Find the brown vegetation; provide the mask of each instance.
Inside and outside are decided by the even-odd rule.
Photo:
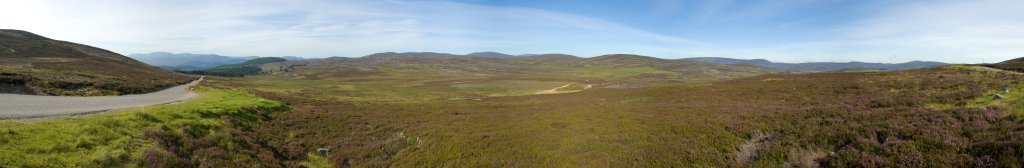
[[[1021,76],[996,72],[951,68],[937,68],[895,72],[832,73],[789,75],[770,75],[718,82],[708,85],[680,85],[648,88],[618,89],[595,88],[581,92],[564,94],[496,97],[478,100],[430,100],[418,102],[348,102],[333,98],[335,91],[273,93],[254,91],[260,96],[289,103],[294,109],[256,127],[252,131],[282,156],[273,158],[295,166],[317,148],[329,148],[331,161],[339,166],[382,167],[466,166],[471,167],[589,167],[602,166],[625,167],[716,166],[858,167],[922,167],[943,166],[964,167],[1021,167],[1022,129],[1006,106],[985,105],[992,92],[1004,86],[1020,86]],[[215,79],[215,86],[254,89],[259,87]]]
[[[192,78],[165,71],[142,63],[121,55],[102,49],[69,42],[53,40],[27,32],[16,30],[0,30],[0,93],[89,96],[134,94],[155,91],[160,89],[185,83]]]
[[[451,77],[491,77],[550,78],[566,80],[581,79],[607,79],[637,83],[654,83],[670,81],[674,83],[683,82],[697,83],[754,76],[774,72],[763,68],[746,65],[722,65],[683,60],[671,60],[635,55],[608,55],[590,58],[583,58],[567,55],[550,54],[522,57],[501,58],[475,57],[438,53],[379,53],[357,58],[346,58],[338,57],[319,60],[301,61],[301,66],[295,66],[296,62],[292,62],[267,65],[275,67],[289,67],[289,69],[280,69],[272,71],[304,79],[319,79],[327,77],[341,77],[374,76],[380,74],[434,74]]]

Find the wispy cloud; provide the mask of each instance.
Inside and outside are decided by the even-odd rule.
[[[708,0],[689,3],[695,6],[694,10],[696,10],[694,16],[698,21],[705,22],[717,21],[718,22],[742,19],[760,18],[771,17],[789,11],[795,8],[804,7],[811,4],[824,2],[813,0],[782,0],[760,1],[746,1],[724,0]],[[658,7],[660,8],[679,9],[683,1],[659,0],[656,4],[668,6],[669,7]],[[670,2],[678,2],[676,3],[668,3]]]
[[[1024,1],[1008,0],[973,0],[971,1],[920,1],[897,4],[887,4],[873,15],[838,26],[832,30],[832,37],[818,41],[784,44],[769,47],[748,49],[728,54],[748,54],[755,57],[766,57],[789,62],[818,61],[855,61],[898,62],[914,60],[936,60],[960,63],[995,62],[1024,56],[1024,26],[1024,11],[1019,8],[1024,5]]]
[[[160,51],[240,55],[357,56],[386,51],[424,51],[458,53],[496,51],[514,54],[535,53],[565,53],[586,56],[615,53],[631,53],[671,58],[705,56],[760,58],[787,62],[834,61],[900,62],[914,60],[929,60],[970,63],[983,61],[992,62],[1024,56],[1024,18],[1023,1],[1011,0],[870,1],[858,2],[800,0],[758,1],[711,0],[705,1],[652,0],[648,9],[667,24],[647,24],[622,21],[618,14],[571,13],[522,7],[478,5],[445,1],[363,0],[341,1],[330,0],[274,1],[270,0],[238,1],[197,0],[161,1],[99,0],[91,1],[34,0],[30,1],[7,1],[0,5],[0,28],[22,29],[54,38],[93,45],[125,54]],[[628,25],[606,20],[615,19]]]
[[[567,52],[572,54],[593,55],[612,53],[636,53],[656,55],[668,55],[688,46],[700,45],[700,43],[677,37],[653,33],[631,27],[584,16],[527,8],[485,6],[439,1],[324,1],[294,3],[287,1],[168,1],[95,1],[83,2],[51,1],[22,1],[0,7],[0,28],[24,29],[54,38],[91,44],[125,54],[156,51],[211,53],[235,55],[294,55],[319,57],[339,55],[344,56],[359,56],[375,52],[394,51],[429,51],[463,53],[489,50],[519,53]]]

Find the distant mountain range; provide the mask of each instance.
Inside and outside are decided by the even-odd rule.
[[[472,53],[465,55],[468,56],[484,57],[497,58],[506,58],[517,57],[514,55],[512,55],[495,52],[474,52],[476,53]]]
[[[140,54],[132,54],[127,56],[145,63],[166,69],[184,71],[188,71],[203,70],[225,65],[237,64],[262,57],[256,56],[227,56],[212,54],[171,53],[168,52],[152,52],[154,53]],[[288,60],[304,60],[304,58],[293,56],[282,56],[281,58]]]
[[[464,55],[428,52],[408,52],[402,53],[386,52],[352,58],[346,57],[336,57],[298,61],[274,62],[260,65],[263,74],[285,73],[285,76],[309,79],[317,79],[329,77],[347,77],[378,74],[397,75],[431,76],[489,77],[534,78],[550,78],[583,80],[598,79],[618,82],[615,87],[634,87],[640,83],[652,84],[662,82],[703,82],[746,77],[775,72],[766,68],[749,65],[724,65],[685,60],[665,59],[638,55],[616,54],[586,58],[563,54],[511,55],[492,52],[471,53]]]
[[[942,66],[946,63],[937,62],[915,61],[895,64],[883,63],[848,62],[844,63],[836,62],[787,63],[777,63],[762,59],[739,59],[716,57],[698,57],[696,58],[685,58],[676,60],[700,62],[725,65],[751,65],[775,70],[788,71],[821,72],[866,70],[902,70]],[[213,54],[196,54],[182,53],[178,54],[165,52],[156,52],[145,54],[133,54],[128,56],[143,62],[166,69],[181,71],[198,71],[205,70],[220,66],[239,64],[262,57],[254,56],[225,56]],[[429,52],[408,52],[402,53],[388,52],[367,55],[361,58],[410,58],[414,57],[421,58],[475,57],[480,58],[496,58],[501,59],[539,57],[546,57],[565,58],[569,57],[580,58],[575,56],[560,54],[533,54],[513,55],[496,52],[476,52],[463,55]],[[276,57],[291,61],[300,61],[306,59],[293,56]],[[289,66],[306,63],[288,63]],[[345,57],[337,57],[337,60]]]
[[[762,59],[751,59],[751,60],[727,58],[715,57],[700,57],[696,58],[685,58],[682,60],[688,60],[711,63],[718,64],[740,64],[753,65],[777,70],[798,71],[827,72],[835,71],[858,70],[902,70],[934,67],[946,65],[946,63],[921,61],[914,61],[903,63],[894,64],[886,63],[876,63],[854,62],[841,63],[837,62],[822,62],[800,63],[777,63]]]
[[[200,72],[189,72],[192,73],[197,73],[206,75],[227,76],[241,76],[256,75],[260,74],[263,70],[262,65],[271,63],[282,62],[287,61],[287,59],[275,57],[262,57],[247,61],[237,64],[233,64],[223,65],[207,69]]]
[[[707,63],[729,65],[750,65],[762,67],[775,70],[790,71],[819,72],[847,71],[864,70],[902,70],[942,66],[948,64],[939,62],[915,61],[894,64],[888,63],[845,62],[847,63],[835,62],[821,62],[799,63],[777,63],[762,59],[739,59],[716,57],[698,57],[696,58],[684,58],[679,60],[695,61]],[[545,56],[560,55],[562,54],[533,54],[513,55],[494,52],[479,52],[461,55],[443,53],[423,52],[410,52],[404,53],[387,52],[372,54],[364,57],[470,57],[493,58],[518,58],[540,56]],[[564,56],[575,57],[570,55],[561,55]]]

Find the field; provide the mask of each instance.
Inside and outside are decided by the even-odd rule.
[[[962,66],[948,67],[902,71],[792,74],[772,74],[706,83],[651,81],[640,87],[616,87],[619,82],[638,82],[632,79],[618,80],[617,73],[560,79],[542,76],[461,76],[438,73],[412,73],[390,72],[344,76],[320,74],[313,78],[283,74],[238,78],[208,77],[199,91],[204,96],[192,101],[82,117],[28,121],[0,121],[0,150],[9,151],[0,156],[0,161],[11,166],[39,167],[69,165],[105,167],[189,167],[245,165],[249,167],[595,167],[816,167],[1020,167],[1024,149],[1024,126],[1018,123],[1024,119],[1024,75]]]
[[[356,80],[352,78],[328,78],[306,81],[275,78],[212,78],[212,86],[246,90],[262,97],[287,103],[294,108],[291,112],[274,115],[274,119],[254,127],[252,131],[273,150],[283,153],[273,161],[299,166],[316,147],[332,149],[326,156],[331,163],[340,166],[372,167],[599,167],[741,166],[764,167],[808,165],[883,167],[912,167],[953,166],[957,167],[1022,166],[1018,160],[1024,147],[1020,129],[1022,76],[999,72],[952,66],[940,68],[890,72],[865,72],[768,75],[702,84],[684,84],[634,88],[596,87],[573,93],[556,94],[487,96],[488,93],[510,90],[512,79],[398,78],[391,76],[374,76],[375,80]],[[477,95],[477,99],[450,99],[456,97]],[[293,83],[317,83],[288,88]],[[1001,94],[1003,86],[1010,86],[1011,92]],[[572,84],[566,88],[578,88],[580,84]],[[452,85],[452,81],[467,81]]]
[[[202,93],[200,97],[181,103],[128,109],[114,113],[99,114],[87,116],[50,119],[18,120],[8,120],[0,121],[0,152],[0,166],[27,167],[128,167],[197,166],[196,161],[191,157],[218,157],[222,159],[204,158],[202,165],[215,167],[233,165],[235,161],[246,162],[253,162],[260,158],[249,157],[245,155],[228,155],[213,149],[219,149],[249,145],[236,133],[263,120],[269,114],[287,111],[288,107],[280,103],[234,91],[201,88],[196,91]],[[257,152],[260,150],[241,149],[235,148],[226,152]]]

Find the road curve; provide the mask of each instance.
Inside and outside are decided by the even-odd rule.
[[[1015,74],[1021,75],[1022,73],[1014,71],[1010,71],[1006,70],[993,68],[989,67],[981,66],[972,66],[974,67],[983,70],[993,71],[998,72],[1002,72],[1006,73]]]
[[[119,109],[152,105],[172,103],[190,99],[197,95],[188,90],[188,88],[197,84],[205,77],[201,78],[184,85],[177,86],[151,93],[117,96],[78,97],[62,96],[46,96],[30,95],[8,94],[0,94],[0,119],[19,119],[74,115],[79,115],[96,113]]]

